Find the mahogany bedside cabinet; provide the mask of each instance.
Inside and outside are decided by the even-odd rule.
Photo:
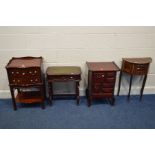
[[[16,102],[23,103],[31,104],[32,103],[41,103],[42,108],[44,109],[45,107],[44,103],[45,97],[45,83],[42,68],[42,61],[43,61],[42,57],[27,57],[15,58],[13,57],[9,62],[7,66],[6,66],[8,77],[11,94],[13,103],[14,110],[17,110],[17,107]]]
[[[87,62],[88,70],[88,89],[87,87],[86,93],[88,100],[88,106],[91,106],[93,98],[94,99],[103,98],[108,98],[112,106],[115,102],[114,91],[116,78],[116,74],[118,70],[119,72],[119,67],[113,62]]]
[[[81,80],[81,68],[76,66],[54,66],[56,67],[52,66],[54,67],[48,67],[46,74],[47,74],[48,87],[49,93],[49,99],[51,102],[52,104],[52,100],[54,96],[65,96],[67,95],[76,96],[77,101],[77,105],[79,105],[79,99],[80,101],[79,92],[79,83]],[[68,94],[64,93],[66,94],[54,94],[53,86],[54,82],[71,82],[71,81],[75,83],[76,87],[75,89],[75,93]]]
[[[120,92],[121,82],[123,72],[124,73],[126,73],[130,75],[130,82],[129,86],[128,101],[130,98],[130,96],[132,84],[133,76],[137,75],[140,76],[144,76],[144,77],[141,90],[140,93],[140,100],[142,100],[143,93],[145,85],[147,78],[149,68],[151,61],[152,63],[152,58],[148,57],[144,58],[123,58],[121,71],[120,74],[119,82],[118,91],[118,96]]]

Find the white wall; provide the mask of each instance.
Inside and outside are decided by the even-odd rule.
[[[149,56],[155,59],[155,27],[0,27],[0,89],[0,97],[8,97],[10,93],[9,92],[8,82],[5,67],[10,58],[14,56],[18,57],[23,56],[44,56],[44,64],[45,68],[50,65],[78,65],[82,67],[83,73],[83,78],[80,87],[82,95],[86,86],[85,82],[86,68],[85,61],[114,61],[120,66],[122,57],[142,57]],[[154,59],[150,69],[149,75],[146,86],[145,93],[155,93],[155,62]],[[133,87],[132,93],[135,94],[139,93],[139,87],[142,79],[136,79],[135,82],[137,86]],[[126,80],[124,79],[123,85],[121,93],[126,94],[127,92],[128,84]]]

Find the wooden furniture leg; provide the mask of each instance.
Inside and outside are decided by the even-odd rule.
[[[118,91],[117,96],[119,96],[121,84],[122,76],[123,73],[121,69],[120,74],[119,80]]]
[[[49,97],[50,105],[52,105],[52,85],[49,81],[48,84],[48,89]]]
[[[45,105],[44,100],[45,97],[44,92],[44,86],[41,86],[40,89],[43,100],[43,102],[41,102],[41,105],[42,109],[45,109]]]
[[[16,104],[14,92],[14,88],[10,87],[11,96],[12,96],[13,107],[16,112],[17,109],[17,105]]]
[[[89,108],[92,104],[92,97],[90,96],[88,96],[88,106]]]
[[[53,103],[53,93],[54,95],[53,90],[53,83],[50,83],[50,86],[51,90],[50,88],[51,92],[51,103]]]
[[[132,76],[131,74],[130,79],[129,91],[128,96],[128,101],[130,98],[131,89],[132,85],[133,75]]]
[[[44,86],[43,84],[44,92],[44,99],[46,100],[47,99],[46,90],[46,82],[44,77]]]
[[[142,100],[144,89],[146,83],[147,77],[147,75],[145,75],[144,78],[141,90],[140,97],[140,102]]]
[[[77,101],[77,105],[79,105],[80,96],[79,95],[79,82],[76,82],[76,95]]]
[[[111,100],[111,105],[114,106],[115,104],[115,98],[114,96]]]

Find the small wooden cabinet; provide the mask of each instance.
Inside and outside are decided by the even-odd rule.
[[[88,106],[91,106],[92,102],[93,99],[98,98],[105,98],[110,99],[110,102],[113,106],[115,101],[114,94],[115,84],[116,78],[116,74],[119,69],[117,65],[113,62],[87,62],[88,70],[88,87],[86,92],[88,99]]]
[[[80,96],[79,95],[79,83],[81,80],[81,68],[76,66],[55,66],[51,67],[48,67],[47,72],[46,71],[47,77],[49,94],[49,98],[52,104],[52,100],[54,96],[60,96],[58,95],[62,96],[71,95],[72,97],[72,95],[76,96],[77,101],[77,105],[79,105]],[[56,82],[70,82],[70,81],[74,82],[76,86],[75,88],[75,92],[74,92],[71,94],[54,94],[53,87],[53,83]]]
[[[137,75],[140,76],[144,76],[144,78],[140,94],[140,101],[142,98],[144,89],[147,78],[147,76],[150,64],[152,62],[152,58],[146,57],[144,58],[123,58],[121,71],[120,74],[119,83],[118,90],[118,94],[119,96],[120,91],[122,76],[123,73],[126,73],[130,75],[130,81],[129,88],[128,99],[130,99],[130,96],[132,84],[133,76]]]
[[[11,59],[6,67],[7,71],[10,89],[12,97],[13,104],[14,110],[17,110],[17,107],[16,102],[23,103],[29,103],[27,104],[36,103],[41,103],[43,109],[45,106],[44,107],[45,93],[45,86],[44,77],[42,69],[42,57],[22,57],[20,58],[13,58]],[[17,90],[17,94],[16,95],[15,90]],[[32,90],[33,88],[33,92]]]

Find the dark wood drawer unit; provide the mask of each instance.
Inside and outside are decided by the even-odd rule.
[[[15,110],[17,110],[17,107],[16,102],[25,103],[36,103],[41,102],[42,104],[42,108],[44,108],[45,92],[44,77],[42,69],[42,57],[23,57],[19,58],[13,58],[11,59],[6,67],[7,71],[10,89],[11,92],[14,109]],[[15,90],[19,91],[18,92],[17,95],[15,95]],[[35,91],[31,91],[29,90],[35,89]]]
[[[121,84],[122,74],[125,73],[129,74],[130,76],[130,84],[129,88],[128,99],[130,99],[131,88],[132,84],[133,76],[136,75],[144,76],[144,78],[140,94],[140,101],[142,98],[144,89],[147,78],[147,76],[150,64],[152,62],[152,58],[147,57],[145,58],[123,58],[121,71],[119,81],[118,94],[119,96]]]
[[[51,102],[52,104],[52,100],[55,95],[56,97],[56,94],[54,94],[53,87],[53,83],[56,82],[65,82],[72,81],[76,83],[75,93],[71,94],[58,94],[61,95],[72,95],[76,96],[77,101],[77,105],[79,105],[79,98],[80,100],[79,93],[79,83],[81,80],[81,68],[76,66],[57,66],[53,67],[48,67],[47,72],[46,71],[47,76],[49,95],[49,99]]]
[[[111,102],[109,102],[113,105],[115,100],[114,95],[114,91],[116,78],[116,74],[119,69],[115,63],[113,62],[87,62],[88,70],[88,86],[86,94],[87,94],[88,100],[88,106],[91,106],[92,100],[96,98],[106,98],[110,99]]]

